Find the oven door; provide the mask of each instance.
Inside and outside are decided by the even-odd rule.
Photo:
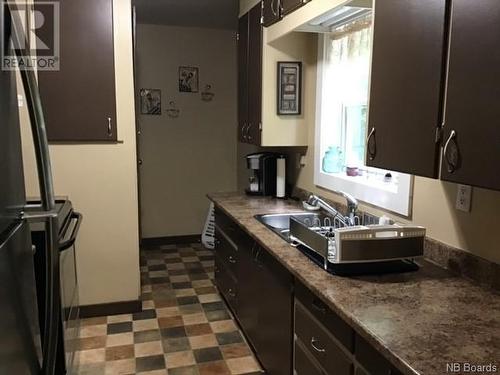
[[[61,236],[60,249],[60,277],[61,293],[62,315],[62,334],[67,374],[74,374],[74,356],[75,342],[79,335],[79,304],[78,283],[76,265],[76,240],[82,218],[81,214],[73,212],[71,216],[70,222],[65,231]]]

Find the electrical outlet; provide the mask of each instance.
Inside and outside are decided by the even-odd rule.
[[[457,188],[456,209],[462,211],[466,212],[470,212],[471,208],[472,187],[467,185],[458,185]]]

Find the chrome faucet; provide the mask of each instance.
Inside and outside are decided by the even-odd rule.
[[[356,225],[356,213],[358,205],[358,201],[351,195],[345,192],[341,191],[333,191],[336,193],[343,196],[347,200],[348,218],[348,225],[352,226]],[[334,217],[341,214],[333,207],[325,201],[317,196],[311,193],[307,201],[308,205],[320,207],[329,213]]]

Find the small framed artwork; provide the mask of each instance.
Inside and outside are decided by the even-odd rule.
[[[278,115],[300,115],[301,111],[302,69],[302,62],[278,62],[277,103],[277,111]]]
[[[181,66],[179,69],[179,91],[189,93],[197,93],[199,90],[199,69],[196,67]]]
[[[141,114],[146,115],[161,115],[161,89],[144,89],[144,88],[140,90]]]

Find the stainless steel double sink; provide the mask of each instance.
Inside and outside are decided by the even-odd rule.
[[[301,212],[293,212],[295,213],[275,214],[263,214],[254,216],[256,219],[285,240],[290,243],[293,242],[290,238],[290,218],[295,217],[299,218],[303,220],[308,220],[312,223],[325,217],[319,213]]]

